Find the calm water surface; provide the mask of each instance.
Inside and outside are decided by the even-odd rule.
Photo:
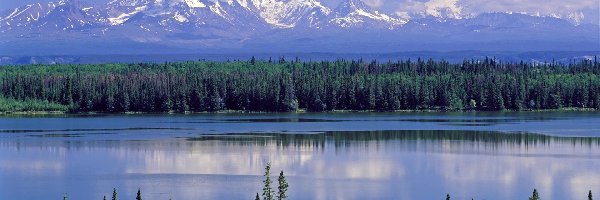
[[[115,186],[121,199],[134,199],[136,190],[140,187],[146,200],[163,199],[252,199],[261,189],[262,173],[266,162],[271,162],[276,173],[283,169],[290,182],[289,196],[293,199],[444,199],[447,192],[455,199],[526,199],[534,188],[539,189],[542,199],[585,199],[589,189],[600,195],[600,112],[542,112],[538,113],[361,113],[325,114],[209,114],[187,115],[68,115],[34,117],[12,116],[0,116],[0,199],[60,199],[65,191],[71,199],[101,199],[103,195],[109,196]]]

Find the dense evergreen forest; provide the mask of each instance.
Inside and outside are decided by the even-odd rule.
[[[98,111],[103,112],[125,112],[129,111],[152,112],[195,112],[228,110],[285,112],[303,109],[308,111],[361,110],[389,111],[400,110],[471,110],[486,111],[556,109],[564,107],[594,109],[600,109],[600,64],[596,61],[584,61],[568,64],[503,63],[492,59],[464,61],[458,64],[452,64],[445,61],[422,60],[386,62],[355,60],[345,60],[314,62],[290,61],[281,58],[275,61],[259,60],[216,62],[205,61],[168,63],[106,64],[84,65],[37,65],[0,67],[0,100],[7,103],[0,107],[0,111],[20,111],[54,109],[76,112]]]

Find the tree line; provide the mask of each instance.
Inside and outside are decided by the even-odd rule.
[[[223,62],[201,61],[154,63],[69,65],[47,65],[5,66],[0,68],[0,100],[52,104],[47,108],[40,106],[20,106],[21,109],[66,109],[72,112],[212,112],[225,110],[283,112],[295,111],[300,109],[309,111],[356,110],[388,111],[401,110],[467,110],[488,111],[558,109],[563,108],[600,109],[600,64],[595,60],[587,60],[567,64],[555,63],[500,62],[494,59],[468,60],[461,63],[420,59],[382,62],[358,60],[313,61],[286,60],[282,58],[276,61],[271,60],[227,61]]]

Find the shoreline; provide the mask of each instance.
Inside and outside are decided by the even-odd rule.
[[[300,110],[288,112],[251,111],[233,110],[227,110],[212,112],[193,112],[189,111],[183,112],[172,111],[166,112],[78,112],[56,111],[6,111],[0,112],[0,116],[5,116],[16,115],[23,116],[46,115],[135,115],[158,114],[181,114],[185,115],[202,114],[229,114],[233,113],[246,114],[282,114],[305,113],[333,113],[331,114],[340,113],[520,113],[557,112],[595,112],[600,110],[592,108],[562,108],[558,109],[518,110],[487,111],[465,110],[448,110],[438,109],[416,110],[391,110],[387,111],[369,110],[336,110],[317,112],[311,112],[304,110]]]

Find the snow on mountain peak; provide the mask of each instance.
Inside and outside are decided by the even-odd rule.
[[[19,7],[12,10],[0,17],[0,32],[11,30],[68,30],[95,26],[101,22],[101,20],[97,12],[91,7],[77,0],[60,0],[62,1],[43,3],[37,3]]]
[[[560,14],[562,13],[552,13],[547,16],[553,17],[559,19],[564,19],[572,23],[572,24],[576,26],[581,25],[581,24],[585,18],[585,15],[580,11],[576,12],[571,12]],[[534,16],[536,15],[531,15]]]
[[[581,11],[571,12],[567,11],[562,13],[551,13],[543,15],[538,11],[533,13],[529,12],[514,12],[516,13],[529,16],[538,17],[550,17],[558,19],[562,19],[567,21],[576,26],[580,26],[585,18],[585,14]],[[513,12],[505,12],[508,14],[513,14]]]
[[[438,19],[438,21],[445,21],[445,19],[460,19],[472,17],[468,14],[464,14],[463,7],[459,6],[459,0],[430,0],[425,2],[419,1],[411,1],[407,2],[405,6],[396,11],[396,15],[401,16],[408,16],[404,18],[417,18],[426,17],[430,16]]]
[[[574,12],[570,13],[567,15],[567,19],[573,23],[575,25],[581,25],[581,24],[585,17],[583,13],[583,12],[579,11],[581,12]]]
[[[293,28],[304,20],[308,20],[308,26],[318,26],[318,21],[325,18],[331,11],[330,9],[324,6],[318,0],[287,0],[283,1],[279,0],[251,0],[253,5],[260,15],[267,23],[280,28]]]
[[[48,24],[56,29],[101,28],[106,29],[114,25],[116,29],[139,30],[135,27],[156,33],[167,30],[167,34],[175,32],[194,35],[214,30],[228,30],[217,33],[222,34],[234,35],[231,30],[251,30],[244,34],[250,35],[252,31],[290,28],[311,30],[325,28],[342,28],[385,29],[394,30],[404,26],[410,21],[419,22],[423,20],[429,23],[445,23],[447,19],[466,20],[473,18],[463,14],[463,8],[457,5],[457,0],[444,0],[414,1],[419,3],[418,9],[401,10],[392,15],[379,12],[366,4],[361,0],[344,0],[333,10],[321,4],[320,0],[113,0],[104,5],[86,5],[78,0],[60,0],[55,3],[26,5],[0,14],[0,31],[16,30],[40,28]],[[551,16],[569,21],[575,25],[579,25],[584,18],[582,12],[565,12]]]
[[[111,17],[107,18],[111,25],[118,25],[122,24],[126,21],[132,16],[147,9],[149,7],[146,5],[145,5],[138,7],[134,8],[134,10],[130,12],[125,13],[121,13],[121,14],[115,17]]]
[[[185,0],[185,3],[191,8],[202,8],[206,7],[206,5],[198,0]]]
[[[341,27],[346,28],[357,26],[364,26],[368,24],[372,26],[383,26],[389,29],[393,29],[398,26],[404,25],[408,22],[408,18],[401,18],[403,17],[396,18],[379,12],[372,9],[360,0],[346,0],[341,3],[335,10],[335,14],[329,21],[329,22]]]
[[[432,0],[425,3],[426,10],[425,11],[426,14],[429,15],[439,18],[444,18],[461,19],[462,17],[462,9],[458,4],[458,0]]]

